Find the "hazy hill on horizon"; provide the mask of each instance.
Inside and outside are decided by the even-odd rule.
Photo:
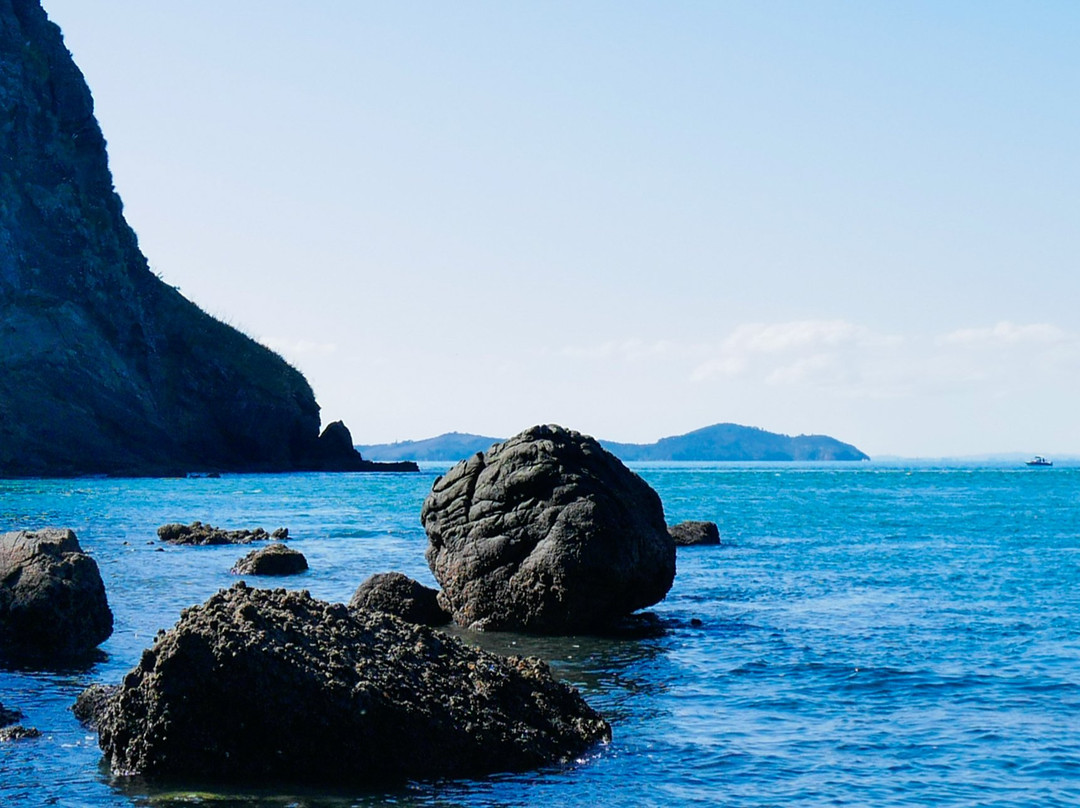
[[[425,439],[400,441],[387,444],[355,445],[365,459],[388,458],[398,458],[422,461],[456,461],[487,450],[494,444],[502,442],[504,438],[483,436],[469,433],[452,432]]]
[[[602,445],[625,462],[660,461],[845,461],[869,460],[869,456],[852,445],[824,435],[808,435],[790,436],[730,423],[720,423],[677,436],[666,437],[650,444],[620,443],[600,440]],[[367,460],[457,461],[482,451],[505,439],[466,433],[452,432],[426,439],[385,444],[360,445],[356,447]]]

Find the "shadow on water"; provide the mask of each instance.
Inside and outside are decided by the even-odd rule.
[[[91,673],[97,665],[108,661],[108,655],[100,649],[95,648],[82,653],[67,655],[48,655],[30,652],[22,653],[14,653],[9,650],[0,653],[0,671],[10,673],[76,675]]]
[[[640,719],[660,709],[661,698],[677,681],[677,667],[669,658],[670,652],[691,629],[683,629],[671,623],[661,635],[642,638],[619,636],[571,635],[533,635],[510,632],[481,632],[452,627],[449,632],[467,644],[501,655],[533,656],[545,660],[559,679],[578,688],[585,699],[611,723],[617,737],[621,723],[633,717]]]
[[[476,793],[491,792],[524,779],[531,781],[572,777],[576,768],[603,752],[597,749],[578,761],[544,767],[521,773],[505,772],[474,779],[408,781],[400,784],[341,786],[311,785],[292,783],[226,784],[199,782],[153,781],[140,777],[117,777],[112,775],[103,760],[99,767],[99,777],[119,796],[132,805],[148,808],[172,808],[176,806],[207,805],[219,808],[375,808],[383,806],[458,808],[476,804]],[[516,804],[497,799],[485,800],[483,804],[493,806]],[[462,794],[462,799],[456,799],[454,794]]]
[[[366,808],[378,806],[418,806],[432,803],[416,797],[406,785],[392,790],[309,787],[286,784],[278,785],[233,785],[209,786],[205,784],[153,783],[140,778],[115,778],[105,772],[104,776],[117,794],[126,798],[132,805],[150,808],[170,808],[174,806],[209,805],[218,808],[268,808],[272,806],[289,806],[295,808]]]

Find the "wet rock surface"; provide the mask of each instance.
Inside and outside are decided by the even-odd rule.
[[[74,532],[64,529],[47,529],[34,532],[23,531],[0,534],[0,651],[16,655],[77,655],[91,650],[111,635],[113,624],[104,586],[96,562],[83,552]]]
[[[226,530],[194,520],[190,525],[175,523],[164,524],[156,530],[160,540],[177,545],[199,545],[248,544],[254,542],[274,540],[283,541],[289,539],[288,528],[279,528],[270,533],[261,527],[253,529]]]
[[[438,599],[458,624],[467,627],[547,633],[602,631],[634,611],[660,601],[670,588],[675,574],[675,547],[667,528],[660,499],[652,488],[590,437],[556,426],[537,426],[462,462],[436,481],[422,508],[421,520],[429,538],[426,559],[442,589]]]
[[[308,570],[308,563],[303,554],[280,543],[276,543],[253,551],[237,562],[230,571],[234,574],[245,575],[283,576],[299,574]]]
[[[718,526],[714,522],[702,521],[686,521],[670,527],[671,536],[677,546],[710,545],[721,544],[720,535]]]
[[[348,604],[350,609],[371,609],[395,615],[408,622],[437,627],[449,623],[452,617],[437,603],[438,592],[398,572],[376,574],[370,577],[359,586]]]
[[[99,719],[110,700],[119,690],[119,685],[109,685],[95,684],[86,688],[78,697],[71,709],[75,717],[85,726],[92,729],[96,729]]]
[[[41,732],[35,728],[30,728],[19,725],[14,725],[0,729],[0,742],[8,742],[35,739],[41,737]]]
[[[106,706],[99,720],[99,742],[115,775],[236,780],[264,779],[355,783],[423,777],[475,776],[491,772],[526,769],[573,758],[611,736],[608,725],[573,689],[554,680],[544,662],[529,658],[501,657],[474,649],[430,628],[408,624],[387,614],[317,601],[305,592],[252,589],[240,583],[183,612],[177,626],[160,635]]]

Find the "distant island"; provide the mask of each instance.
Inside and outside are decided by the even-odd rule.
[[[729,423],[720,423],[681,435],[663,438],[652,444],[619,443],[601,440],[602,445],[625,462],[660,461],[853,461],[870,460],[869,456],[852,445],[824,435],[807,435],[791,436],[768,432],[762,429]],[[457,461],[485,450],[504,439],[465,433],[452,432],[423,440],[356,446],[362,455],[369,460],[388,461]]]

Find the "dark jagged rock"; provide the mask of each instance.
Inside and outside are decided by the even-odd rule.
[[[480,651],[427,627],[412,625],[387,614],[317,601],[306,592],[251,589],[240,583],[183,612],[176,626],[160,635],[109,702],[99,720],[99,742],[115,775],[259,781],[266,779],[356,783],[414,778],[473,776],[499,771],[524,770],[577,756],[596,743],[610,738],[610,727],[573,689],[554,680],[544,662],[527,658],[506,658]]]
[[[719,528],[715,523],[707,521],[686,521],[669,527],[669,530],[676,546],[705,545],[713,545],[720,544]]]
[[[96,729],[99,719],[110,700],[120,689],[119,685],[107,685],[95,684],[86,688],[78,697],[71,709],[75,717],[86,727],[90,729]]]
[[[280,543],[276,543],[253,551],[237,562],[231,570],[232,574],[245,575],[255,575],[278,576],[294,575],[307,571],[308,564],[303,554]]]
[[[288,539],[288,528],[279,528],[270,533],[261,527],[253,529],[225,530],[197,521],[188,525],[173,523],[162,525],[157,531],[159,539],[171,544],[204,546],[209,545],[243,544],[274,539],[283,541]]]
[[[14,709],[6,709],[2,703],[0,703],[0,727],[2,727],[18,722],[23,716],[20,710]]]
[[[439,605],[437,599],[437,590],[424,586],[418,582],[398,572],[373,574],[357,588],[348,605],[350,609],[371,609],[395,615],[408,622],[436,627],[450,623],[451,615]]]
[[[350,430],[340,421],[335,421],[328,425],[319,437],[317,453],[311,465],[312,470],[337,471],[381,471],[412,472],[419,471],[415,462],[388,462],[384,463],[365,460],[353,444]]]
[[[19,741],[40,738],[41,732],[34,728],[28,728],[21,725],[16,725],[0,729],[0,742],[6,742]]]
[[[319,431],[319,407],[305,378],[278,355],[198,308],[151,271],[124,216],[108,165],[105,140],[95,118],[91,93],[63,42],[59,28],[49,21],[38,0],[0,0],[0,345],[0,476],[58,476],[84,474],[179,474],[192,469],[215,471],[293,471],[326,467]]]
[[[0,651],[16,654],[72,655],[89,651],[112,635],[113,620],[97,564],[83,552],[74,533],[69,530],[47,529],[35,532],[22,531],[0,534]]]
[[[508,629],[544,633],[604,630],[632,612],[663,599],[675,575],[675,548],[665,523],[661,502],[655,491],[592,438],[557,426],[536,426],[461,463],[436,481],[422,508],[421,519],[430,540],[425,556],[442,590],[438,598],[459,625],[490,629]]]

